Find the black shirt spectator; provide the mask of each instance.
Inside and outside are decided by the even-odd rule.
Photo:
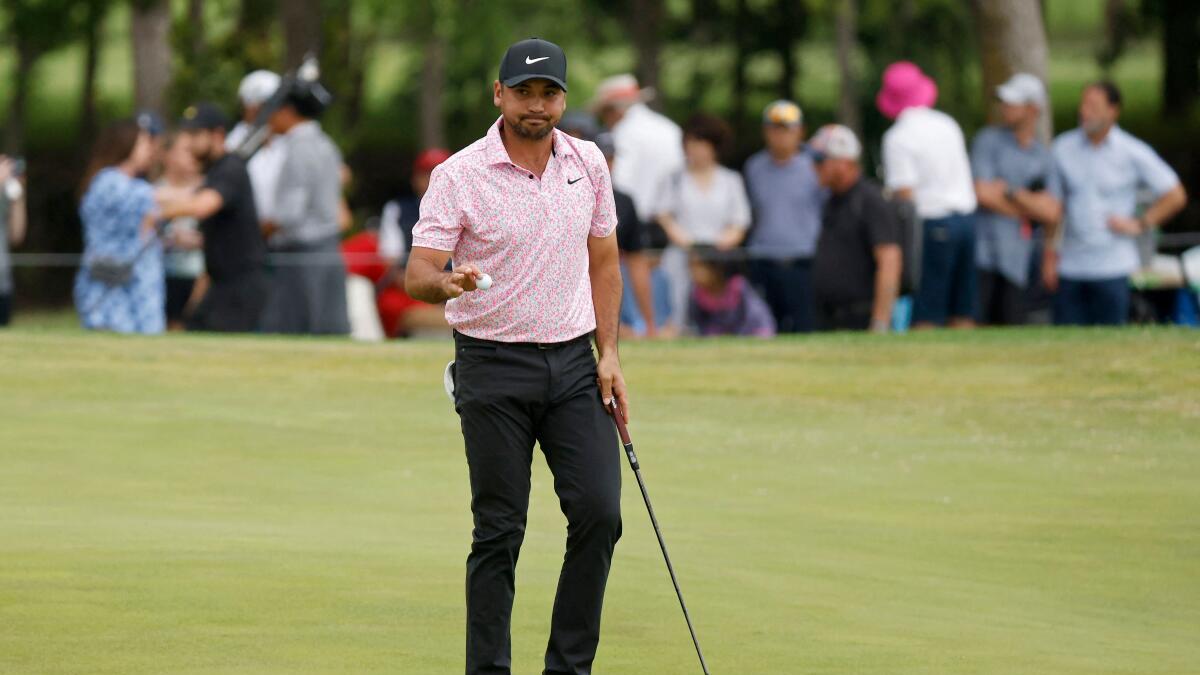
[[[813,274],[819,312],[826,328],[863,329],[869,327],[874,296],[876,270],[875,247],[886,244],[898,244],[900,240],[899,226],[894,212],[883,196],[879,186],[861,177],[847,192],[831,195],[826,205],[815,257]]]
[[[244,161],[235,155],[225,154],[209,167],[204,186],[218,192],[223,200],[222,208],[199,224],[204,237],[204,251],[206,270],[215,283],[233,280],[250,272],[258,272],[264,263],[266,248],[260,230],[253,192]]]
[[[618,247],[621,251],[631,253],[643,251],[645,247],[645,227],[639,222],[635,205],[631,196],[619,190],[614,190],[614,196],[618,223],[616,232]]]

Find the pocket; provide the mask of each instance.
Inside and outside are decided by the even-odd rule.
[[[456,361],[461,362],[485,362],[494,359],[498,352],[498,346],[491,344],[471,342],[465,342],[458,345],[456,349]]]

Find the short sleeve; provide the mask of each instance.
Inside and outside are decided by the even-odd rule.
[[[736,172],[730,171],[730,179],[731,201],[730,220],[728,224],[739,230],[744,230],[749,227],[751,219],[751,212],[745,184],[742,176]]]
[[[986,181],[995,180],[998,176],[998,168],[996,164],[994,136],[990,130],[984,129],[979,132],[973,140],[970,155],[971,170],[975,180],[980,181]]]
[[[1148,144],[1136,139],[1131,139],[1130,147],[1133,163],[1136,168],[1140,182],[1144,184],[1158,196],[1162,195],[1175,187],[1180,181],[1176,173]]]
[[[594,151],[594,156],[580,158],[589,164],[588,169],[593,178],[593,186],[594,206],[589,233],[591,237],[604,238],[611,236],[616,230],[618,222],[611,176],[602,155],[597,147],[593,144],[589,144],[588,151]]]
[[[900,243],[900,226],[895,212],[891,205],[880,194],[863,194],[863,203],[862,216],[869,245],[873,248],[879,246]]]
[[[1059,166],[1052,152],[1046,151],[1045,158],[1046,192],[1061,202],[1064,198],[1063,179]]]
[[[153,186],[148,182],[139,178],[134,180],[131,186],[132,198],[131,202],[136,205],[136,211],[139,218],[142,218],[150,214],[157,214],[158,208],[155,198],[155,191]]]
[[[221,197],[223,201],[223,209],[237,198],[237,187],[235,177],[233,171],[231,171],[232,165],[220,167],[219,171],[212,171],[206,176],[205,183],[205,188],[211,189],[217,192]]]
[[[444,164],[436,167],[432,173],[428,190],[421,200],[420,209],[420,218],[414,227],[413,236],[413,246],[451,252],[455,250],[462,231],[462,213],[455,196],[455,189],[452,177]]]
[[[912,153],[899,142],[893,130],[884,135],[882,151],[885,179],[885,183],[888,188],[894,190],[915,188],[918,181],[918,172],[915,158]]]

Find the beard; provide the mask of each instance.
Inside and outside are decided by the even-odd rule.
[[[523,116],[513,121],[508,125],[516,135],[524,139],[537,141],[542,140],[549,136],[555,127],[554,121],[548,116]],[[529,127],[524,124],[524,119],[536,119],[545,121],[547,123],[540,128],[535,128]]]

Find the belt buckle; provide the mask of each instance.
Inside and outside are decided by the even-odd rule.
[[[536,347],[538,350],[547,351],[555,349],[558,346],[554,343],[536,343]]]

